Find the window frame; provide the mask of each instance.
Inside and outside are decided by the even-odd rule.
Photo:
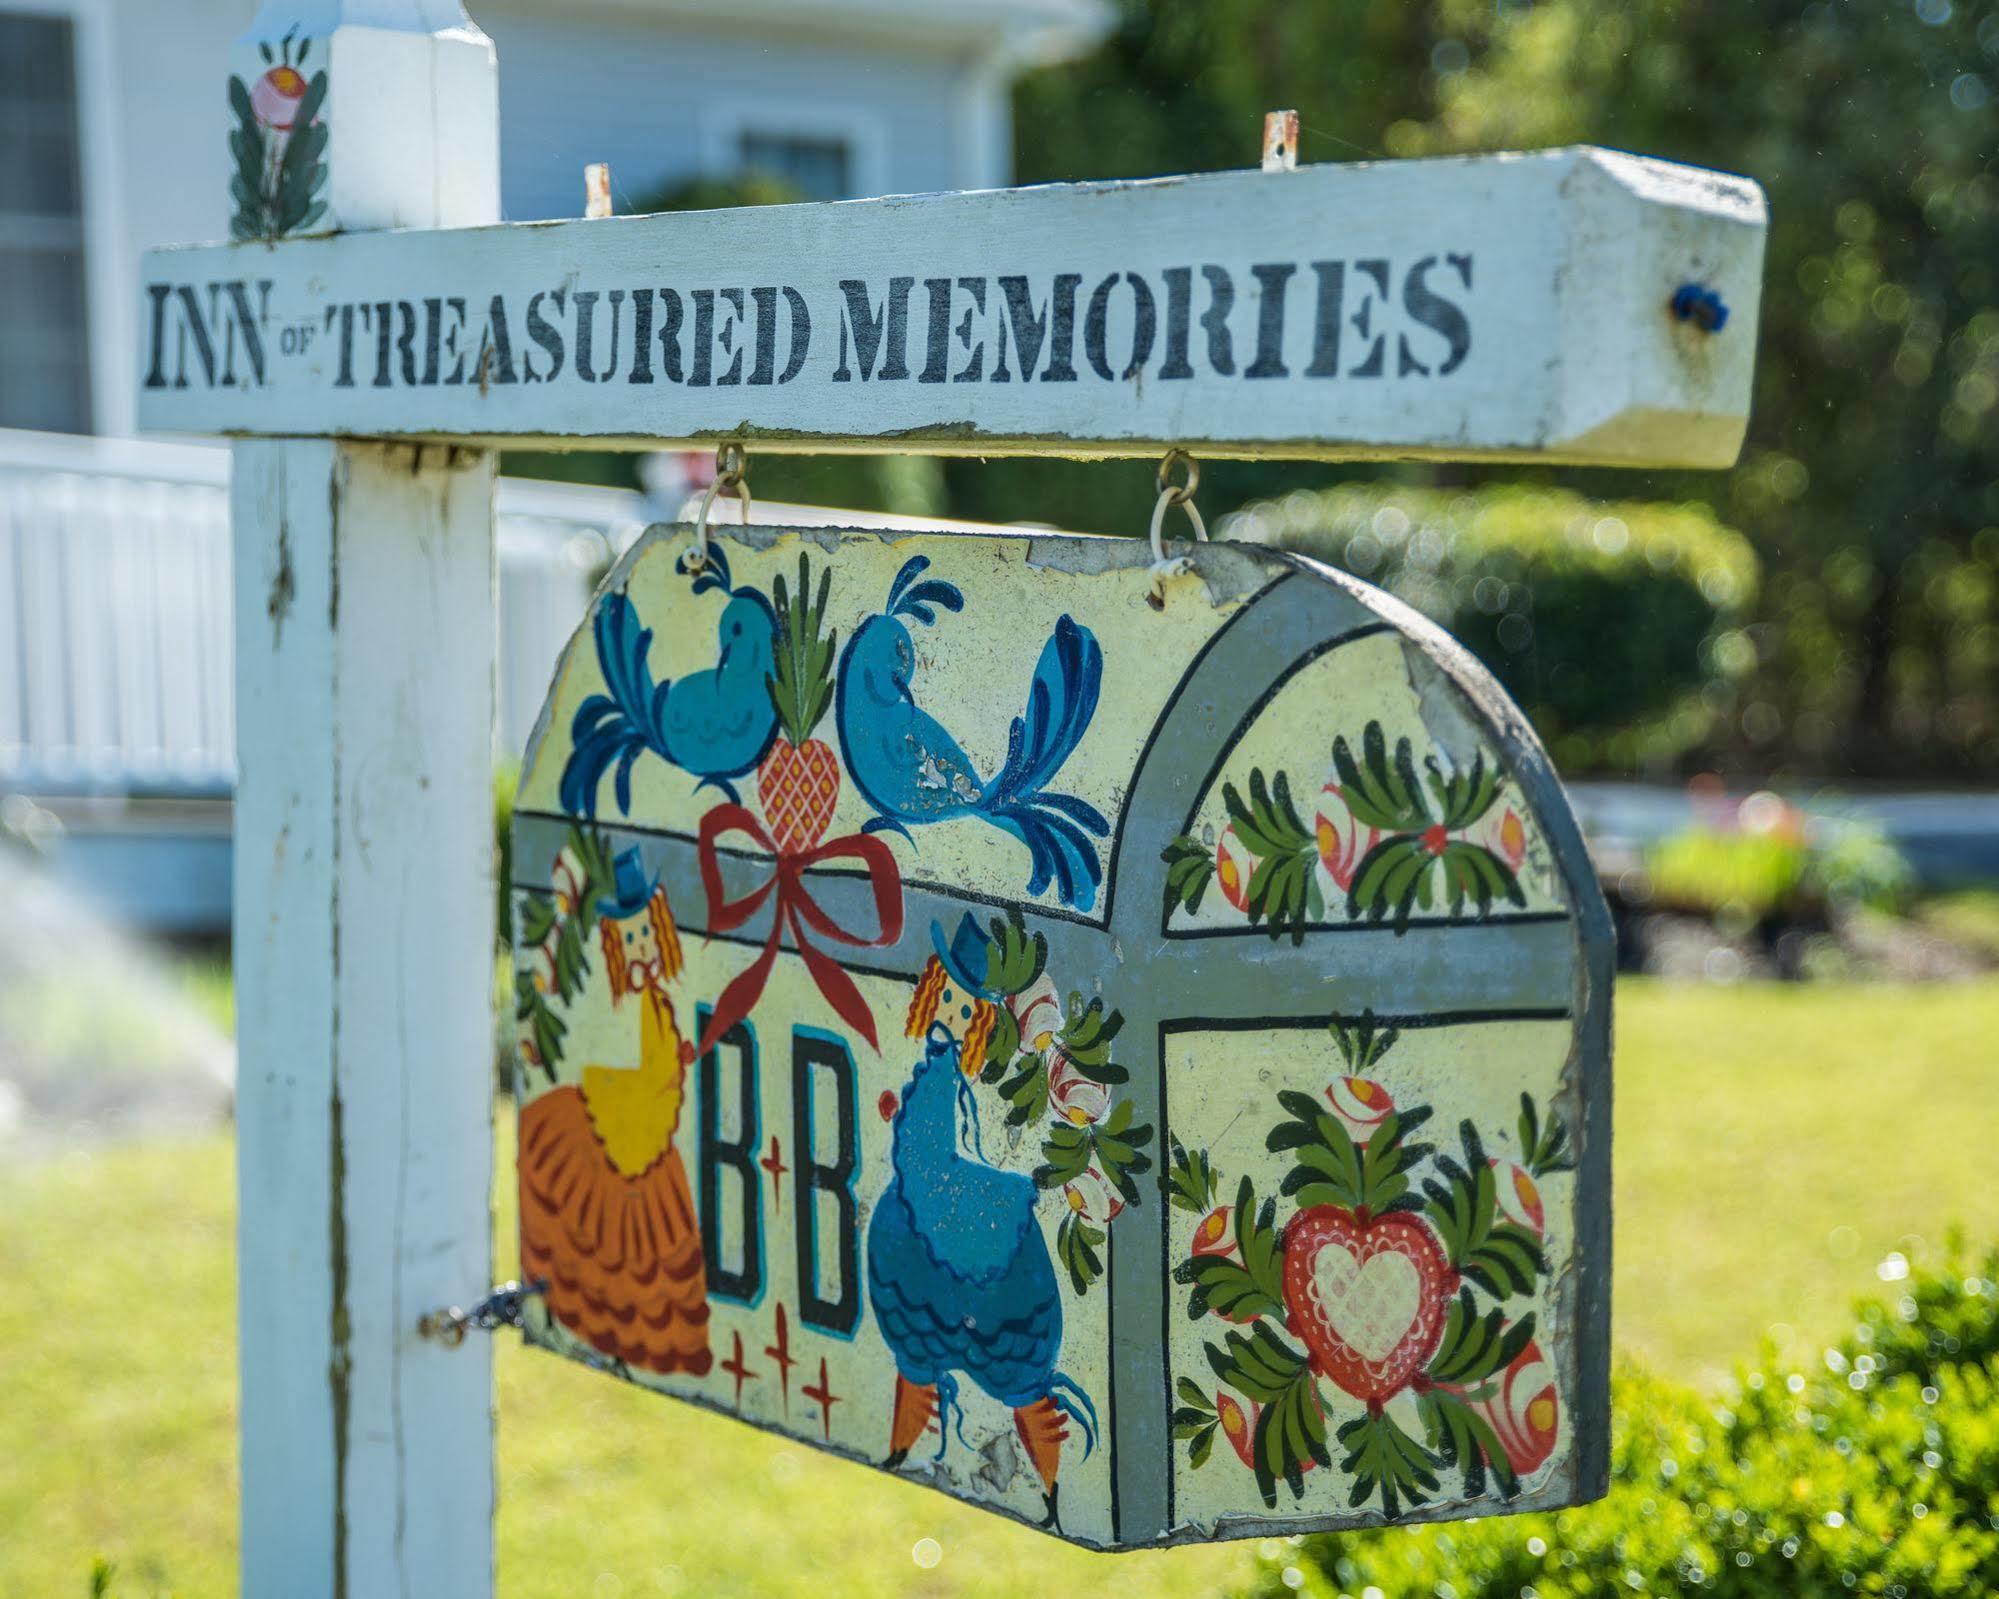
[[[869,198],[886,193],[885,127],[877,114],[859,105],[823,102],[803,105],[790,101],[724,97],[707,106],[700,128],[700,167],[703,177],[726,180],[745,174],[740,151],[744,135],[844,143],[848,149],[850,194],[842,198]]]
[[[113,63],[114,15],[112,0],[0,0],[0,12],[63,21],[70,26],[80,192],[77,216],[83,280],[86,404],[83,422],[87,435],[128,435],[134,430],[135,377],[128,361],[138,289],[130,267],[117,161],[124,111],[117,96]]]

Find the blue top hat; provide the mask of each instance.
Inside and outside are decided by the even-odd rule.
[[[932,937],[937,956],[947,972],[959,986],[981,999],[996,1001],[1001,996],[988,986],[991,944],[970,913],[965,912],[947,944],[940,923],[933,922]]]
[[[658,875],[648,878],[644,868],[640,849],[634,846],[620,853],[614,861],[615,892],[613,896],[599,899],[597,908],[601,916],[620,920],[636,916],[644,910],[658,885]]]

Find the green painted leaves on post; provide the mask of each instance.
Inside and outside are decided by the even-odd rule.
[[[259,46],[269,67],[253,87],[232,75],[227,92],[236,123],[227,137],[234,165],[229,188],[234,206],[230,230],[236,240],[272,240],[310,228],[327,214],[321,195],[329,178],[325,155],[330,133],[321,115],[328,89],[327,72],[319,69],[308,80],[300,70],[310,52],[312,40],[301,40],[294,55],[290,33],[282,42],[283,60],[274,60],[269,45]]]

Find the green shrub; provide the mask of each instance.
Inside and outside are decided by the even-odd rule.
[[[1915,885],[1914,873],[1906,858],[1878,824],[1850,817],[1809,819],[1767,793],[1744,804],[1766,799],[1780,814],[1775,826],[1722,829],[1695,825],[1648,847],[1645,857],[1651,902],[1663,908],[1720,916],[1748,924],[1773,916],[1811,914],[1829,906],[1860,907],[1891,914],[1904,910]]]
[[[1710,914],[1725,914],[1751,923],[1800,906],[1811,870],[1811,851],[1803,839],[1786,834],[1692,828],[1668,837],[1645,852],[1652,902],[1663,908]]]
[[[1893,1598],[1999,1592],[1999,1249],[1974,1262],[1955,1244],[1941,1268],[1909,1277],[1894,1302],[1862,1306],[1852,1332],[1808,1371],[1787,1366],[1768,1353],[1719,1401],[1628,1366],[1613,1381],[1612,1489],[1598,1503],[1556,1513],[1292,1540],[1260,1562],[1254,1592],[1261,1599],[1290,1599],[1290,1594],[1483,1599],[1579,1599],[1583,1596],[1699,1593],[1739,1599],[1855,1593]],[[1893,1280],[1907,1265],[1892,1256],[1882,1274]]]
[[[1327,561],[1388,590],[1451,631],[1488,665],[1531,717],[1563,767],[1628,769],[1665,762],[1704,738],[1732,680],[1753,668],[1756,650],[1737,626],[1755,596],[1759,569],[1748,542],[1699,506],[1593,501],[1566,491],[1525,487],[1456,491],[1358,484],[1254,504],[1226,521],[1227,536],[1276,544]]]

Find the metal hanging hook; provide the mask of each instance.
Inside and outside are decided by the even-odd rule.
[[[461,1345],[468,1329],[491,1331],[503,1327],[523,1326],[526,1299],[547,1294],[550,1284],[543,1278],[525,1284],[517,1281],[497,1286],[483,1299],[468,1310],[454,1306],[426,1313],[419,1320],[417,1329],[420,1336],[436,1340],[450,1349]]]
[[[738,498],[743,526],[748,526],[751,498],[747,482],[747,452],[740,442],[728,442],[717,448],[716,475],[704,494],[697,515],[694,544],[685,561],[685,571],[696,574],[708,565],[710,544],[709,525],[716,497],[724,491],[733,491]]]
[[[1152,558],[1151,581],[1147,599],[1154,609],[1163,609],[1165,580],[1185,569],[1185,558],[1168,558],[1163,546],[1162,533],[1166,510],[1175,505],[1182,507],[1198,540],[1207,541],[1209,537],[1204,521],[1193,498],[1199,483],[1199,465],[1186,450],[1176,447],[1167,452],[1159,464],[1156,479],[1159,492],[1151,515],[1149,539]],[[1176,484],[1171,478],[1176,465],[1184,470],[1183,480]]]

